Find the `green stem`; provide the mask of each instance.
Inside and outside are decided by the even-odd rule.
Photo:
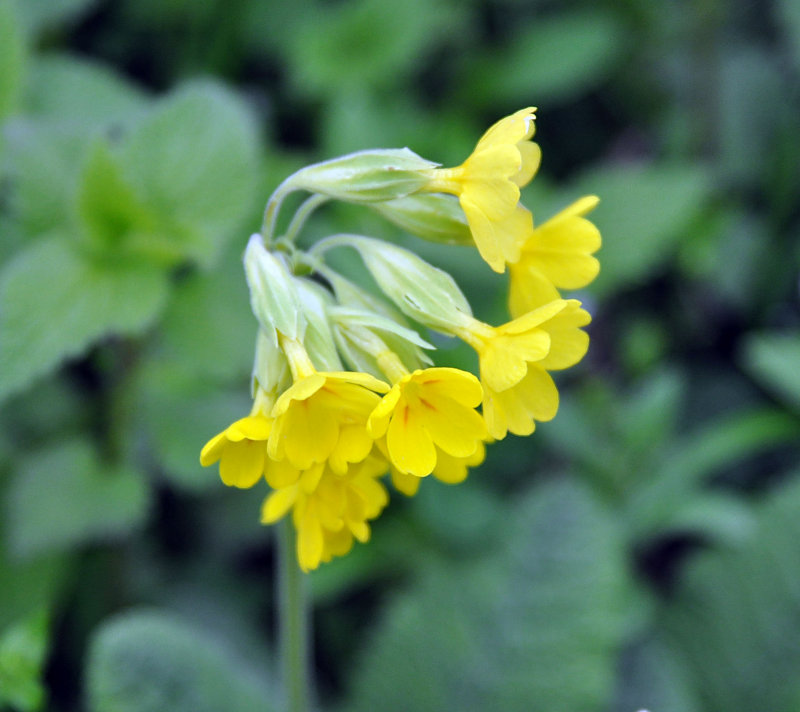
[[[295,532],[290,518],[286,517],[278,524],[279,564],[278,585],[280,648],[283,681],[286,698],[286,712],[310,712],[311,680],[309,662],[309,647],[310,637],[306,577],[297,564],[295,549]]]
[[[330,197],[320,194],[315,194],[306,199],[300,206],[293,217],[283,237],[286,240],[292,243],[310,215],[321,205],[330,200]]]
[[[271,245],[275,236],[274,234],[276,222],[280,207],[285,197],[295,189],[291,183],[292,175],[280,184],[270,197],[266,205],[262,222],[261,233],[264,241],[267,246]]]

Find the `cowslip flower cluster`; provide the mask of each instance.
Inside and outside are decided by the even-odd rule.
[[[258,323],[251,412],[212,438],[200,452],[203,466],[219,463],[220,478],[228,486],[250,489],[264,480],[269,489],[261,510],[261,521],[268,525],[290,516],[295,529],[298,565],[306,572],[370,539],[372,523],[389,503],[387,480],[401,493],[412,497],[428,475],[452,485],[464,481],[470,469],[483,463],[487,444],[512,434],[529,436],[537,423],[555,417],[560,396],[550,373],[576,364],[587,352],[589,315],[577,300],[562,298],[561,290],[585,287],[598,274],[599,231],[586,217],[599,200],[586,196],[535,228],[532,213],[520,203],[520,191],[537,172],[542,154],[534,142],[535,110],[527,107],[497,122],[480,139],[471,155],[458,167],[442,168],[405,148],[364,151],[305,167],[285,180],[268,201],[261,233],[252,236],[243,256],[252,309]],[[362,235],[338,234],[325,237],[305,251],[295,241],[310,213],[330,199],[366,205],[405,230],[425,239],[474,247],[493,271],[509,271],[509,322],[494,326],[474,318],[468,301],[451,276],[407,249]],[[478,374],[432,362],[425,329],[458,338],[476,351]],[[383,295],[379,297],[336,271],[328,262],[328,252],[341,248],[354,249]],[[276,227],[284,198],[296,190],[310,194],[281,233]]]

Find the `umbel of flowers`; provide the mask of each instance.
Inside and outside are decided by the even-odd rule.
[[[306,572],[370,539],[370,524],[388,503],[387,475],[397,491],[413,496],[428,475],[453,485],[466,479],[468,469],[483,462],[487,443],[534,432],[536,422],[554,418],[560,398],[551,373],[576,364],[587,352],[589,315],[575,299],[562,299],[561,290],[585,287],[598,273],[599,230],[584,216],[599,202],[593,196],[585,197],[536,227],[531,212],[520,203],[520,191],[539,169],[540,149],[533,141],[535,110],[528,107],[498,121],[479,140],[472,154],[457,168],[441,168],[407,149],[362,151],[303,168],[283,182],[268,201],[261,233],[252,236],[243,256],[253,311],[258,323],[251,412],[211,439],[200,452],[202,465],[218,464],[224,484],[247,489],[265,480],[270,490],[262,506],[261,521],[268,525],[290,515],[297,533],[297,559]],[[492,271],[510,273],[509,322],[494,326],[475,319],[466,298],[450,275],[408,250],[364,235],[332,234],[303,251],[295,241],[307,218],[320,204],[333,199],[365,205],[406,230],[425,239],[475,247]],[[461,339],[477,352],[478,374],[432,363],[426,329]],[[329,251],[342,248],[355,249],[384,296],[377,297],[335,271],[327,262]],[[276,233],[277,217],[285,196],[296,190],[310,194],[281,235]]]

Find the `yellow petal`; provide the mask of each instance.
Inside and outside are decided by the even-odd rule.
[[[457,484],[462,482],[467,478],[468,472],[468,468],[466,462],[466,458],[460,458],[449,455],[445,452],[439,452],[437,458],[437,465],[433,472],[434,476],[441,481],[448,484]]]
[[[546,356],[551,346],[551,339],[548,332],[542,328],[538,328],[527,332],[513,335],[498,340],[497,349],[504,349],[516,355],[521,359],[527,362],[535,362],[540,360]]]
[[[557,412],[559,404],[559,394],[552,377],[542,368],[538,364],[534,364],[529,369],[527,376],[515,389],[515,395],[530,417],[538,421],[548,421],[554,418]]]
[[[591,321],[590,315],[584,310],[580,308],[580,303],[576,300],[569,300],[568,305],[563,311],[541,326],[550,334],[551,342],[550,350],[545,358],[538,362],[540,366],[548,370],[560,370],[573,365],[582,359],[588,349],[589,335],[579,328],[586,325]]]
[[[418,490],[422,478],[410,474],[401,472],[395,468],[392,468],[391,473],[392,484],[398,491],[407,496],[414,496]]]
[[[226,431],[226,435],[229,440],[233,442],[237,442],[244,439],[255,440],[267,440],[271,429],[272,421],[265,416],[256,416],[249,416],[236,421]]]
[[[347,524],[354,537],[362,543],[368,542],[371,533],[369,525],[364,521],[355,521],[348,520]]]
[[[293,486],[275,491],[264,500],[261,511],[261,524],[273,524],[287,514],[294,504],[297,498],[297,487]]]
[[[220,475],[222,480],[226,485],[241,488],[249,488],[256,484],[262,476],[264,467],[265,449],[264,443],[259,441],[254,442],[245,440],[237,443],[229,443],[222,453],[220,464]]]
[[[279,397],[274,406],[271,415],[276,418],[287,410],[293,401],[304,401],[310,397],[325,385],[326,380],[324,375],[320,373],[315,373],[296,382]]]
[[[535,130],[535,107],[527,107],[499,120],[488,129],[479,140],[476,146],[476,151],[491,145],[495,145],[504,143],[515,144],[522,140],[531,138]]]
[[[482,412],[490,436],[495,440],[502,440],[508,432],[508,428],[505,414],[495,392],[485,385]]]
[[[494,228],[490,220],[474,202],[462,195],[459,200],[465,215],[476,246],[482,258],[495,272],[502,273],[505,269],[505,260],[495,237]]]
[[[496,330],[504,334],[517,334],[525,332],[540,326],[565,309],[567,305],[567,300],[558,299],[541,306],[535,310],[511,321]]]
[[[390,386],[383,381],[369,374],[360,372],[328,372],[324,374],[328,380],[354,384],[379,393],[385,393],[390,390]]]
[[[482,417],[474,410],[463,406],[448,398],[439,398],[431,401],[429,407],[419,409],[419,416],[422,424],[438,448],[455,457],[466,457],[472,455],[478,447],[478,443],[488,435]]]
[[[302,470],[309,468],[312,464],[324,462],[332,452],[337,442],[339,431],[338,414],[313,400],[296,401],[288,411],[281,417],[285,422],[283,435],[284,441],[283,446],[286,458],[296,467]]]
[[[317,568],[321,560],[324,544],[322,528],[314,512],[310,508],[301,521],[297,531],[297,553],[299,565],[303,571],[309,571]]]
[[[510,268],[509,309],[511,316],[515,319],[546,304],[559,299],[559,294],[553,283],[528,260],[524,258]]]
[[[538,144],[528,141],[522,141],[517,144],[521,156],[522,162],[521,168],[518,173],[511,178],[519,187],[523,187],[529,183],[540,167],[541,159],[541,150]]]
[[[478,206],[488,219],[495,221],[507,217],[515,208],[519,200],[520,192],[518,186],[506,177],[495,177],[493,173],[491,177],[487,177],[466,181],[460,197]],[[514,166],[513,170],[515,173],[518,168]],[[517,149],[511,149],[518,155]]]
[[[479,381],[475,375],[469,372],[449,367],[435,367],[416,371],[413,375],[414,380],[435,398],[442,397],[447,397],[462,405],[471,408],[477,407],[480,403],[482,398],[482,389]]]
[[[436,452],[431,438],[415,418],[408,407],[404,407],[394,415],[388,428],[386,440],[388,450],[391,460],[398,469],[421,477],[430,474],[436,462]]]
[[[381,400],[370,415],[367,424],[367,430],[372,438],[377,439],[385,435],[392,414],[401,395],[401,391],[399,385],[395,385]]]
[[[225,430],[215,436],[210,440],[206,444],[203,448],[200,455],[200,462],[202,466],[210,466],[220,459],[228,441],[225,435]]]
[[[349,463],[354,463],[363,460],[369,453],[373,445],[373,440],[368,433],[365,426],[361,424],[345,425],[340,428],[338,440],[328,459],[329,466],[336,473],[342,475],[347,471]]]
[[[265,478],[270,486],[274,489],[279,489],[294,484],[300,478],[300,471],[292,465],[288,460],[276,461],[268,457],[265,459],[264,470]]]
[[[300,484],[301,488],[305,493],[309,494],[314,492],[321,481],[325,468],[325,463],[318,463],[303,472],[300,477]]]

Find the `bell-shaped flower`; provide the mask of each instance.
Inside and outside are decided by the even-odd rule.
[[[265,524],[275,523],[291,511],[297,535],[297,557],[302,571],[316,570],[320,563],[329,561],[335,556],[342,556],[350,550],[354,541],[367,542],[371,536],[370,521],[378,517],[388,502],[388,492],[380,480],[388,468],[388,463],[379,453],[374,452],[362,461],[349,467],[344,474],[337,474],[327,465],[315,466],[293,484],[275,491],[263,503],[261,521]]]
[[[600,202],[596,196],[585,196],[536,228],[530,216],[521,249],[519,261],[509,265],[510,280],[509,307],[512,317],[518,317],[558,298],[560,289],[579,289],[589,284],[599,273],[599,262],[593,255],[601,246],[601,235],[596,226],[584,217]]]
[[[369,434],[376,439],[386,437],[386,450],[393,466],[401,472],[423,478],[435,470],[442,454],[455,458],[469,458],[480,447],[487,434],[483,420],[475,409],[481,403],[482,393],[480,382],[473,374],[453,368],[428,368],[403,375],[382,399],[370,415],[367,427]]]
[[[450,193],[458,196],[477,247],[483,259],[497,272],[504,272],[506,262],[515,263],[519,258],[519,251],[525,217],[517,210],[521,187],[528,183],[538,169],[541,157],[540,148],[531,140],[535,130],[535,108],[529,107],[503,118],[488,129],[478,142],[472,154],[458,167],[432,170],[432,180],[424,187],[425,191]]]

